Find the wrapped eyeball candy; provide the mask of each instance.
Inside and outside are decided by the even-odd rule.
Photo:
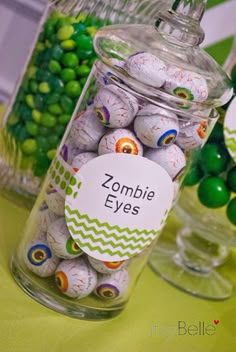
[[[45,199],[46,203],[48,206],[49,210],[50,210],[54,213],[59,216],[64,216],[65,200],[58,192],[58,191],[51,186],[49,186],[45,194]]]
[[[116,81],[120,83],[124,84],[124,81],[117,76],[116,73],[109,71],[105,74],[105,76],[100,74],[100,72],[96,71],[98,72],[95,72],[97,86],[100,88],[111,83],[115,80]],[[118,68],[121,69],[124,67],[125,62],[114,58],[109,59],[113,66]]]
[[[194,149],[200,146],[204,143],[207,136],[208,125],[207,121],[196,122],[190,121],[180,121],[180,132],[177,139],[176,143],[181,149],[188,150]]]
[[[138,102],[136,98],[132,95],[124,90],[112,84],[107,85],[99,90],[94,100],[94,107],[98,117],[100,121],[104,126],[112,128],[118,128],[127,127],[133,120],[138,111]]]
[[[97,118],[97,113],[91,110],[87,110],[77,115],[73,123],[70,133],[74,143],[74,145],[82,151],[96,151],[98,146],[99,141],[105,132],[105,127],[101,124]]]
[[[133,77],[139,81],[146,84],[157,88],[162,86],[165,82],[166,78],[166,66],[164,62],[154,55],[149,53],[141,52],[142,53],[137,53],[129,57],[124,66],[129,75]]]
[[[75,241],[73,239],[70,234],[65,220],[64,217],[62,217],[53,222],[49,227],[47,233],[47,241],[53,253],[57,256],[64,259],[72,259],[80,256],[84,253],[83,252],[79,247]]]
[[[74,157],[80,153],[81,153],[81,150],[77,147],[75,145],[73,141],[71,136],[69,136],[63,145],[60,151],[60,154],[64,160],[65,161],[70,165]]]
[[[98,156],[96,153],[90,152],[86,152],[82,153],[78,154],[80,155],[75,156],[71,164],[72,168],[76,171],[77,171],[85,164],[89,161],[93,159]]]
[[[186,161],[185,156],[181,149],[175,144],[173,144],[165,148],[155,149],[150,149],[146,152],[144,156],[149,159],[163,167],[174,181],[177,177],[179,177],[186,165]]]
[[[143,148],[141,144],[135,136],[134,133],[126,129],[117,129],[112,131],[111,131],[104,135],[100,141],[99,143],[98,150],[98,154],[101,155],[111,153],[124,153],[136,155],[143,155]]]
[[[168,111],[159,107],[149,104],[139,111],[137,116],[134,121],[134,129],[137,136],[141,141],[145,145],[154,148],[164,147],[169,145],[174,142],[179,132],[178,118],[176,114]]]
[[[109,275],[99,275],[97,284],[95,290],[96,295],[106,300],[113,300],[122,296],[125,294],[128,288],[129,282],[129,276],[127,270],[123,268],[123,269],[119,270],[119,271]]]
[[[108,274],[113,273],[118,271],[122,268],[128,264],[128,261],[121,261],[109,262],[101,261],[97,259],[90,256],[88,256],[88,258],[89,262],[94,269],[100,273],[104,274]]]
[[[82,298],[88,296],[94,289],[97,283],[97,274],[95,270],[87,263],[87,261],[82,258],[77,258],[75,259],[63,260],[59,265],[56,270],[55,275],[55,282],[60,291],[64,294],[70,297],[75,298]]]
[[[180,98],[185,99],[191,101],[202,102],[206,100],[208,96],[208,88],[206,80],[200,75],[194,72],[181,69],[181,68],[173,66],[168,68],[166,81],[164,85],[164,89],[168,92],[179,97]]]
[[[53,275],[60,261],[60,258],[53,254],[47,242],[45,232],[44,234],[40,233],[36,239],[30,242],[26,249],[25,254],[24,260],[26,265],[32,272],[41,277],[48,277]]]
[[[46,232],[47,232],[48,228],[48,226],[58,218],[58,217],[54,212],[50,211],[47,204],[45,203],[44,203],[40,206],[37,218],[37,222],[39,231]]]

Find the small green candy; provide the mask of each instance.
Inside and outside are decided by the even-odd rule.
[[[61,71],[61,75],[60,75],[62,80],[65,82],[67,82],[75,79],[76,78],[76,74],[74,69],[70,68],[66,68]]]
[[[80,23],[75,23],[72,25],[74,29],[73,39],[76,38],[77,35],[80,34],[84,34],[86,31],[86,26],[84,24]]]
[[[34,103],[37,110],[43,111],[45,108],[45,98],[43,94],[37,93],[34,97]]]
[[[48,139],[49,144],[51,148],[55,148],[59,143],[59,137],[56,135],[53,134],[49,136]]]
[[[41,116],[41,121],[40,121],[42,125],[42,126],[50,128],[55,126],[56,124],[56,118],[52,115],[48,113],[43,113]]]
[[[87,77],[89,75],[91,68],[86,65],[80,65],[82,66],[78,66],[76,69],[77,76],[78,75],[82,77],[86,77],[85,76]]]
[[[226,149],[223,144],[211,143],[207,143],[203,148],[199,156],[199,160],[198,161],[201,168],[205,174],[208,174],[217,175],[226,170],[227,168],[228,163],[230,159],[229,155]]]
[[[77,66],[79,61],[78,62],[78,58],[77,55],[74,53],[64,53],[62,57],[62,61],[63,65],[67,67],[72,68]]]
[[[45,151],[49,150],[50,146],[48,140],[48,138],[44,136],[37,136],[36,140],[38,148],[38,150]]]
[[[234,167],[230,169],[227,175],[227,183],[229,187],[232,191],[236,192],[236,164]]]
[[[39,135],[44,136],[50,136],[51,134],[51,132],[49,128],[42,126],[40,126],[39,129]]]
[[[66,26],[70,26],[71,24],[71,19],[68,17],[62,17],[64,18],[60,18],[57,22],[56,27],[58,29],[62,28]]]
[[[49,105],[58,103],[60,99],[60,94],[55,92],[51,93],[50,92],[47,96],[46,100],[46,104]]]
[[[13,126],[17,124],[20,120],[20,117],[13,113],[11,113],[8,118],[7,122],[8,126]]]
[[[83,34],[76,36],[76,44],[78,47],[78,48],[86,51],[88,50],[92,50],[93,48],[93,39],[91,37],[84,34]]]
[[[75,52],[77,53],[77,57],[82,60],[88,59],[95,55],[94,51],[92,49],[90,50],[79,49]]]
[[[34,96],[29,94],[27,95],[26,95],[25,99],[26,103],[30,108],[34,109],[35,105],[34,100]]]
[[[97,28],[95,26],[91,26],[86,28],[88,34],[92,37],[94,37],[95,33],[97,32]]]
[[[30,66],[27,71],[26,74],[29,79],[34,79],[36,75],[37,67],[35,66]]]
[[[79,97],[80,94],[82,89],[81,88],[80,84],[78,83],[80,82],[75,81],[71,81],[67,83],[65,87],[65,92],[69,97],[74,98]]]
[[[48,110],[51,114],[55,115],[59,115],[62,114],[63,111],[62,110],[61,106],[58,104],[51,104],[53,105],[49,105]]]
[[[54,156],[55,158],[56,153],[56,149],[52,149],[47,152],[47,156],[49,160],[53,160]]]
[[[35,140],[33,139],[27,139],[22,143],[21,148],[23,153],[27,155],[30,155],[34,153],[37,149],[37,144]]]
[[[57,35],[58,39],[61,41],[67,40],[68,39],[73,35],[74,31],[74,29],[72,25],[66,25],[62,27],[58,30]]]
[[[196,165],[193,165],[185,177],[183,182],[184,186],[191,186],[195,185],[201,180],[204,175],[204,174],[200,168]]]
[[[41,82],[38,87],[40,93],[45,94],[49,93],[50,91],[50,87],[48,83],[46,82]]]
[[[28,121],[26,124],[26,130],[31,136],[35,136],[37,135],[39,131],[39,127],[38,126],[35,122],[31,121]]]
[[[32,111],[32,117],[35,122],[39,124],[41,119],[41,112],[35,109],[33,110]]]
[[[53,130],[55,134],[56,133],[60,138],[64,133],[65,129],[65,125],[59,124],[57,124],[54,128]]]
[[[236,197],[232,198],[234,199],[231,199],[227,207],[226,213],[228,218],[232,224],[236,225]]]
[[[61,72],[61,66],[58,61],[54,60],[51,60],[49,63],[49,69],[52,73],[57,74]]]
[[[50,83],[50,88],[55,92],[59,93],[63,92],[64,86],[64,84],[62,80],[55,76],[53,77],[52,78],[49,83]]]
[[[36,79],[41,82],[47,82],[51,79],[52,75],[49,71],[44,70],[40,69],[39,68],[36,72]]]
[[[70,120],[71,116],[72,115],[66,114],[62,114],[64,115],[60,115],[58,119],[59,123],[66,125],[67,125]]]
[[[61,42],[61,46],[63,50],[69,51],[74,49],[76,45],[75,41],[71,39],[69,39]]]
[[[60,101],[60,103],[64,112],[67,114],[72,114],[75,107],[75,104],[71,98],[65,95],[62,95]]]
[[[226,184],[222,178],[215,176],[208,176],[203,179],[199,185],[198,190],[198,197],[201,203],[207,207],[212,208],[218,208],[223,206],[227,204],[230,198],[230,192],[227,187]]]
[[[54,45],[56,46],[52,46],[51,51],[51,55],[52,59],[59,60],[61,59],[64,53],[64,52],[60,45]]]
[[[38,92],[38,85],[36,81],[34,80],[30,80],[29,83],[29,88],[30,92],[35,94],[36,93]]]

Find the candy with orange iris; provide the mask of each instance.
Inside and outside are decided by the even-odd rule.
[[[194,149],[200,146],[204,143],[207,136],[207,133],[208,125],[207,121],[191,121],[191,122],[183,120],[184,121],[180,121],[180,132],[177,140],[177,144],[183,149],[188,150]]]
[[[119,271],[120,269],[124,267],[128,264],[128,260],[126,261],[117,261],[113,262],[101,261],[97,259],[90,256],[88,256],[88,259],[91,265],[94,269],[100,273],[105,274],[107,274]]]
[[[64,294],[70,297],[75,298],[82,298],[88,296],[94,289],[97,283],[97,274],[95,270],[82,258],[72,259],[64,260],[60,263],[56,270],[55,275],[55,282],[59,290]]]
[[[143,149],[142,145],[136,137],[132,132],[126,129],[116,129],[115,131],[109,132],[103,136],[99,144],[98,153],[100,155],[111,153],[123,153],[135,155],[141,155],[141,157],[143,153]]]

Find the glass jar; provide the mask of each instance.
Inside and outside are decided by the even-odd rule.
[[[31,208],[47,170],[55,154],[66,127],[74,111],[78,99],[89,74],[96,56],[93,46],[93,37],[97,29],[109,23],[145,21],[149,21],[154,15],[154,4],[159,1],[143,1],[139,4],[135,1],[112,0],[108,2],[98,1],[71,0],[67,1],[61,0],[51,1],[46,9],[28,59],[3,120],[1,140],[1,180],[0,185],[1,193],[15,202],[19,202],[25,206]],[[162,2],[158,6],[164,6]]]
[[[167,11],[161,11],[155,25],[119,25],[104,27],[95,34],[94,46],[99,58],[95,63],[78,102],[77,110],[69,124],[28,221],[23,238],[12,261],[12,272],[18,284],[31,296],[46,306],[70,316],[85,319],[105,319],[116,315],[123,310],[130,297],[138,277],[167,219],[188,165],[207,138],[218,117],[215,108],[231,99],[232,91],[229,80],[222,70],[198,45],[204,35],[197,25],[204,9],[204,2],[192,2],[192,12],[182,14],[179,7],[183,5],[178,1]]]

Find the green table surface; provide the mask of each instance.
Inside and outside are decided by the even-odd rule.
[[[1,278],[0,291],[0,352],[39,352],[43,351],[58,352],[77,351],[88,352],[134,352],[153,351],[168,352],[234,352],[236,348],[235,326],[236,322],[236,292],[230,299],[219,302],[208,301],[191,296],[173,287],[154,274],[149,267],[145,268],[134,291],[130,301],[123,313],[112,320],[101,322],[89,322],[67,317],[53,311],[41,305],[32,299],[19,288],[11,276],[9,265],[11,256],[20,240],[25,221],[28,215],[28,211],[17,207],[5,199],[0,198],[0,274]],[[203,335],[190,336],[174,334],[174,336],[166,336],[167,332],[176,327],[179,321],[184,321],[189,325],[197,325],[204,320],[205,325],[212,324],[214,320],[219,320],[215,334],[211,336]],[[236,257],[233,254],[220,270],[236,285]],[[169,236],[170,241],[174,241],[174,230],[178,224],[173,216],[168,224],[168,228],[162,236]],[[161,326],[161,332],[157,331],[156,325]]]

